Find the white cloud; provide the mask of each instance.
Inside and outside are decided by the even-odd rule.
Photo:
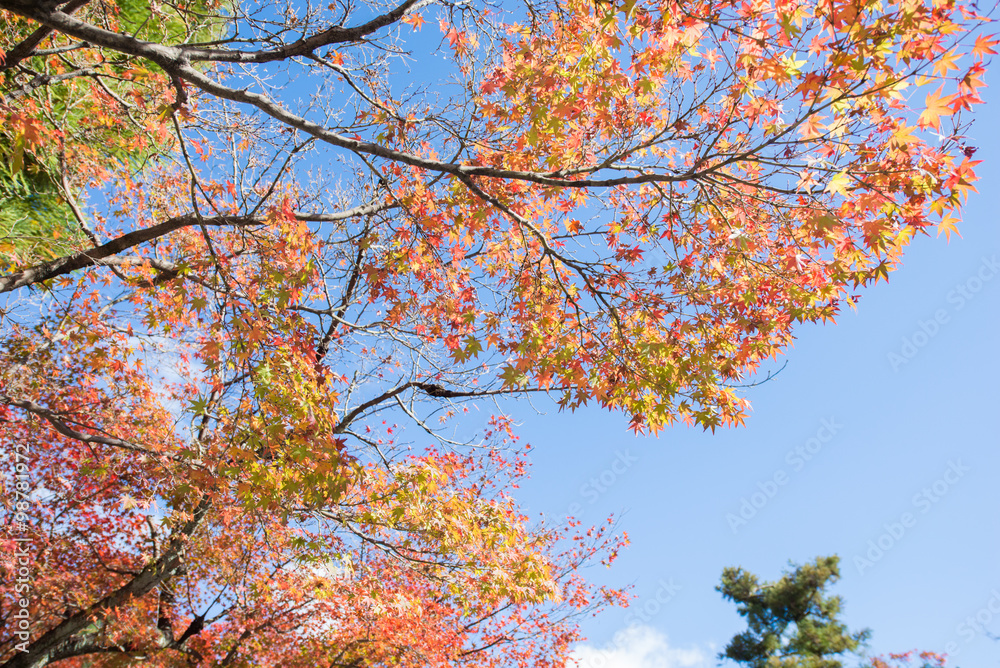
[[[611,642],[599,649],[588,645],[579,645],[572,652],[572,656],[578,662],[579,668],[708,668],[713,665],[710,655],[698,647],[680,648],[670,646],[667,637],[653,628],[642,625],[634,625],[616,633]],[[573,668],[573,662],[569,662],[568,668]]]

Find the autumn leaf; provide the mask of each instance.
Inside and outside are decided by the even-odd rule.
[[[1000,42],[1000,38],[996,38],[986,35],[977,35],[971,54],[979,58],[984,58],[988,55],[996,55],[996,51],[992,47],[996,46]]]
[[[939,130],[940,128],[940,116],[951,116],[954,112],[950,106],[951,102],[951,97],[942,97],[942,88],[936,92],[928,95],[925,102],[925,109],[922,111],[918,120],[918,126],[922,128],[930,127]]]
[[[958,232],[957,223],[961,221],[957,217],[949,213],[942,217],[941,221],[937,225],[937,235],[940,236],[943,232],[945,235],[947,240],[950,241],[951,234],[954,232],[961,238],[961,234]]]
[[[402,18],[402,22],[412,26],[414,29],[419,31],[426,21],[425,20],[422,15],[416,13],[408,14]]]

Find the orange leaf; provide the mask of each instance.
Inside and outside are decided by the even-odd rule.
[[[982,58],[988,55],[993,55],[998,53],[992,47],[1000,43],[1000,38],[992,39],[985,35],[981,35],[976,38],[975,44],[972,50],[972,54],[978,58]]]
[[[402,22],[412,26],[416,30],[420,30],[423,24],[426,22],[422,15],[416,14],[409,14],[403,17]]]
[[[951,51],[941,56],[939,60],[934,64],[933,71],[936,74],[942,76],[947,76],[948,72],[952,70],[957,70],[960,68],[956,63],[960,56],[953,51]]]
[[[925,108],[918,120],[918,127],[923,128],[929,127],[940,130],[940,116],[951,116],[954,112],[950,106],[953,96],[941,97],[942,89],[939,88],[937,92],[928,95],[925,102]]]

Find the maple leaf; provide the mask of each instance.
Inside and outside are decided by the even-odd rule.
[[[961,54],[956,51],[952,50],[940,56],[935,62],[933,68],[933,72],[940,76],[947,76],[948,72],[960,69],[958,62],[961,58]]]
[[[955,216],[951,214],[946,214],[937,225],[937,235],[940,236],[943,232],[950,243],[950,238],[952,233],[956,233],[961,238],[961,234],[958,232],[957,223],[961,221]]]
[[[464,33],[460,32],[453,26],[449,26],[448,30],[445,33],[445,37],[448,41],[450,46],[454,48],[462,43],[464,38]]]
[[[419,31],[426,21],[421,14],[413,13],[412,14],[408,14],[402,18],[402,22],[412,26],[414,29]]]
[[[929,127],[940,130],[940,116],[951,116],[955,112],[950,105],[953,103],[952,96],[944,96],[941,88],[937,92],[927,95],[925,103],[925,109],[922,111],[918,120],[918,126],[922,128]]]
[[[845,170],[840,172],[828,181],[825,191],[831,193],[838,194],[845,197],[849,196],[849,187],[851,183],[851,179]]]
[[[806,192],[810,192],[813,186],[817,185],[817,173],[809,170],[804,170],[799,173],[799,179],[796,185],[796,190],[802,190]]]
[[[890,143],[901,148],[905,148],[918,141],[914,131],[918,128],[907,126],[904,124],[894,131],[890,139]]]
[[[821,122],[822,117],[814,113],[803,120],[798,129],[798,134],[805,140],[810,140],[819,138],[824,134],[826,126]]]
[[[983,58],[988,55],[996,55],[997,53],[992,47],[1000,43],[1000,38],[996,38],[986,35],[977,35],[972,51],[973,55],[979,58]]]

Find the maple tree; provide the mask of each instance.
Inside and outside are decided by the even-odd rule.
[[[548,393],[565,409],[594,403],[630,414],[636,432],[657,432],[677,420],[710,428],[743,423],[749,405],[738,385],[790,343],[796,323],[831,319],[859,287],[888,276],[911,239],[931,228],[951,235],[978,164],[962,136],[996,40],[969,30],[983,21],[972,3],[940,0],[676,0],[530,4],[504,12],[474,2],[309,5],[1,0],[5,80],[0,112],[9,179],[65,210],[56,224],[3,228],[3,344],[0,348],[0,436],[7,451],[26,451],[22,484],[30,493],[29,522],[3,526],[6,541],[25,533],[33,540],[30,636],[2,635],[5,667],[141,658],[156,663],[304,665],[562,665],[580,613],[620,600],[620,593],[589,588],[576,573],[583,562],[613,558],[620,543],[608,527],[580,531],[531,525],[507,493],[526,472],[507,417],[494,416],[484,434],[452,433],[461,414],[498,396]],[[427,449],[411,439],[414,430],[436,443]],[[3,613],[11,621],[14,599],[5,591]],[[18,567],[7,553],[4,579]]]
[[[0,137],[0,149],[6,169],[0,171],[0,247],[16,266],[51,259],[98,242],[80,200],[82,192],[106,179],[107,166],[122,161],[137,169],[158,150],[169,148],[164,116],[154,121],[147,113],[145,95],[150,89],[142,69],[127,68],[127,61],[110,59],[77,67],[58,49],[47,58],[35,56],[52,50],[38,49],[48,33],[24,19],[11,16],[4,24],[8,41],[13,45],[0,64],[8,104]],[[145,39],[161,39],[177,28],[178,16],[160,10],[155,21],[150,21],[147,2],[124,0],[115,5],[121,30]],[[205,9],[198,2],[188,5],[188,32],[205,39],[213,35],[213,24],[194,13]],[[64,6],[61,11],[73,13],[86,3],[76,2]],[[125,110],[118,103],[127,97],[136,103]]]

